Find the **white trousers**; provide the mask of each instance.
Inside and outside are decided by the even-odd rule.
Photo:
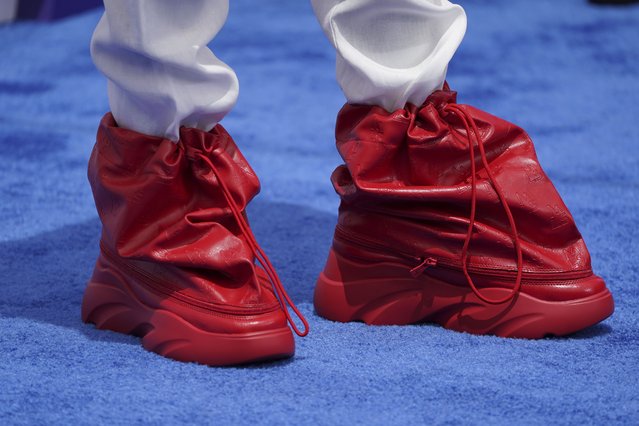
[[[239,92],[238,80],[232,69],[217,58],[207,46],[223,26],[228,14],[229,0],[190,0],[186,2],[171,0],[104,0],[105,12],[93,35],[91,51],[94,62],[108,79],[109,105],[118,125],[145,134],[177,140],[180,125],[209,131],[235,106]],[[466,17],[462,8],[445,0],[311,0],[316,15],[326,35],[335,47],[337,56],[337,80],[349,103],[379,105],[390,111],[401,108],[408,102],[420,105],[432,91],[442,88],[449,62],[463,38],[466,28]]]

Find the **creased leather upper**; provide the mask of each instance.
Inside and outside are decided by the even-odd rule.
[[[118,127],[109,112],[101,121],[97,136],[97,142],[90,158],[88,175],[103,226],[102,243],[131,266],[140,270],[177,292],[209,303],[242,309],[250,309],[273,305],[277,303],[271,291],[261,284],[257,274],[264,275],[254,264],[254,257],[231,212],[214,175],[197,154],[207,155],[224,179],[241,211],[261,189],[257,177],[227,132],[219,125],[209,132],[188,128],[181,128],[179,142],[174,143],[167,139],[152,137]]]
[[[456,103],[456,93],[447,89],[433,93],[420,108],[413,105],[390,113],[381,108],[362,105],[347,105],[339,112],[336,128],[337,147],[346,164],[337,167],[332,176],[333,185],[342,200],[338,224],[348,232],[417,256],[431,256],[458,262],[469,223],[471,196],[470,146],[463,123],[457,115],[444,111],[445,104]],[[475,120],[480,132],[492,172],[504,191],[509,206],[514,216],[523,251],[523,270],[527,272],[555,272],[591,270],[589,253],[570,213],[539,163],[531,139],[521,128],[473,107],[460,105]],[[469,266],[503,270],[515,270],[516,256],[507,218],[477,153],[475,157],[477,172],[477,218],[470,246]]]

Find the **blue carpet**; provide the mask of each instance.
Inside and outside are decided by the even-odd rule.
[[[259,239],[270,254],[290,292],[312,323],[312,334],[298,341],[296,358],[279,363],[218,369],[174,362],[144,351],[136,338],[97,330],[79,321],[81,295],[96,255],[99,225],[85,177],[86,164],[99,118],[107,109],[106,82],[92,65],[88,51],[90,35],[99,15],[97,11],[53,24],[22,23],[0,28],[0,378],[0,424],[193,424],[639,424],[639,311],[636,278],[639,273],[639,165],[638,130],[639,7],[605,8],[589,6],[585,0],[520,0],[464,1],[470,20],[466,39],[450,67],[449,80],[461,99],[519,124],[532,133],[541,161],[571,209],[591,250],[595,270],[607,280],[618,304],[613,318],[571,337],[530,341],[480,337],[451,332],[436,326],[370,327],[360,324],[335,324],[315,316],[311,304],[314,281],[324,262],[336,216],[337,200],[328,177],[339,161],[332,138],[335,115],[344,100],[334,80],[334,53],[316,23],[307,0],[233,0],[229,22],[214,44],[215,52],[236,69],[242,84],[241,102],[224,122],[262,178],[263,191],[249,211]]]

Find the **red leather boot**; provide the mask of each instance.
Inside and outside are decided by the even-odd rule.
[[[100,125],[95,146],[90,159],[88,175],[103,228],[97,265],[85,291],[82,307],[82,321],[96,324],[97,328],[141,336],[144,348],[173,359],[212,365],[225,365],[288,357],[294,355],[294,341],[288,322],[300,336],[308,333],[308,325],[288,297],[267,257],[257,244],[245,217],[245,207],[259,191],[259,181],[231,138],[219,124],[211,132],[182,128],[179,143],[118,128],[111,114],[106,114]],[[287,302],[304,323],[304,332],[300,332],[289,317]],[[263,267],[257,267],[256,258]]]
[[[569,211],[539,164],[530,138],[521,128],[470,106],[456,104],[456,93],[446,88],[430,96],[421,107],[411,105],[391,113],[374,106],[346,105],[339,114],[336,127],[337,147],[345,162],[332,174],[332,182],[341,199],[338,223],[326,266],[317,283],[314,302],[318,315],[341,322],[360,320],[370,324],[406,324],[420,322],[434,322],[453,330],[510,337],[540,338],[546,335],[566,335],[597,323],[611,315],[615,305],[603,280],[592,273],[589,253]]]

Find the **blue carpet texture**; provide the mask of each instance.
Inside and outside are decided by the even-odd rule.
[[[318,27],[307,0],[232,0],[229,22],[213,45],[216,54],[235,68],[241,80],[241,101],[224,122],[262,179],[263,191],[249,211],[257,236],[274,261],[291,295],[311,321],[312,334],[297,341],[297,356],[289,361],[235,368],[214,368],[174,362],[143,350],[135,337],[100,331],[79,322],[80,301],[97,253],[99,224],[85,175],[98,121],[108,109],[105,80],[93,67],[87,48],[99,14],[98,10],[53,24],[21,23],[0,28],[0,424],[451,424],[639,424],[639,315],[637,280],[639,273],[639,131],[639,7],[595,7],[582,0],[504,0],[464,1],[470,21],[466,39],[450,67],[449,80],[462,102],[472,104],[524,126],[534,138],[541,161],[571,209],[591,250],[595,270],[606,279],[618,303],[613,318],[571,337],[532,341],[473,336],[445,330],[438,326],[372,327],[359,323],[342,325],[321,319],[312,310],[312,290],[331,241],[337,203],[328,175],[339,162],[333,139],[334,119],[344,99],[334,79],[334,52]]]

